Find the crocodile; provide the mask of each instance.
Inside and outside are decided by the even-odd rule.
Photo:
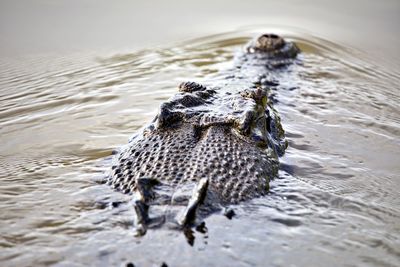
[[[192,82],[184,82],[179,85],[177,93],[167,101],[161,104],[158,113],[152,121],[132,137],[129,141],[114,157],[106,182],[115,189],[133,196],[132,201],[136,215],[135,226],[139,234],[144,234],[151,225],[161,225],[168,221],[174,221],[178,226],[191,227],[211,213],[224,207],[228,217],[232,215],[229,205],[265,195],[268,191],[270,180],[277,176],[279,165],[279,157],[284,154],[287,144],[279,116],[273,106],[274,100],[270,94],[271,88],[279,86],[276,73],[295,61],[300,50],[296,45],[275,34],[264,34],[249,42],[234,58],[232,67],[220,72],[210,81],[202,83]],[[167,211],[160,212],[158,216],[150,216],[150,207],[168,207]]]

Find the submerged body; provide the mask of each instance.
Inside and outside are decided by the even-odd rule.
[[[233,67],[220,74],[216,79],[206,84],[190,82],[182,83],[179,87],[179,92],[169,100],[161,105],[159,112],[151,124],[134,136],[115,158],[107,181],[112,187],[125,193],[134,193],[134,203],[139,225],[144,229],[151,219],[148,215],[149,205],[187,206],[177,220],[181,224],[186,225],[192,222],[202,207],[217,207],[260,196],[268,191],[269,181],[277,175],[279,162],[278,157],[282,155],[287,145],[279,118],[272,106],[272,99],[268,95],[270,88],[279,85],[275,73],[294,61],[299,50],[293,43],[285,42],[280,36],[265,34],[254,40],[235,58]]]

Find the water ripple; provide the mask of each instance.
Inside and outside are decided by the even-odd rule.
[[[281,34],[297,43],[303,52],[297,63],[281,73],[280,84],[274,94],[290,146],[282,161],[279,179],[271,181],[271,191],[267,196],[233,207],[237,215],[230,221],[218,213],[206,219],[206,231],[192,231],[193,247],[188,246],[183,235],[170,229],[159,229],[141,239],[132,238],[133,209],[129,197],[115,192],[106,186],[98,183],[108,165],[113,148],[125,143],[129,136],[153,118],[160,103],[176,92],[179,83],[188,79],[203,81],[218,79],[218,71],[228,67],[236,51],[261,29],[251,29],[189,40],[173,47],[152,49],[112,55],[74,55],[62,57],[46,56],[0,62],[0,132],[2,144],[0,148],[0,195],[1,203],[0,261],[16,265],[36,264],[41,265],[59,264],[65,266],[76,260],[83,265],[101,265],[104,258],[110,258],[109,264],[119,265],[129,257],[139,264],[168,260],[171,265],[211,264],[210,259],[245,266],[262,265],[273,257],[279,262],[301,262],[305,265],[313,265],[305,255],[312,255],[332,264],[395,266],[399,259],[399,213],[398,153],[400,149],[399,72],[378,65],[364,52],[298,31],[282,30]]]

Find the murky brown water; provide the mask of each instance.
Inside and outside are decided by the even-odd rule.
[[[362,47],[356,42],[337,42],[337,31],[326,32],[324,39],[309,29],[265,25],[179,42],[169,46],[129,51],[117,49],[113,54],[98,52],[25,54],[17,57],[7,56],[0,60],[0,266],[123,266],[130,261],[139,266],[159,266],[164,261],[170,266],[398,266],[400,259],[400,163],[400,90],[399,54],[393,54],[395,41],[386,52],[371,48],[371,42]],[[301,65],[294,66],[281,78],[281,89],[276,92],[278,109],[290,145],[282,161],[280,177],[271,183],[271,194],[235,207],[237,215],[232,221],[217,213],[206,219],[207,233],[194,232],[194,245],[190,246],[181,232],[164,229],[151,230],[140,239],[132,236],[133,210],[128,197],[98,183],[109,164],[112,150],[125,143],[132,134],[153,118],[160,103],[175,93],[180,82],[193,79],[199,81],[206,80],[229,65],[235,52],[255,34],[271,29],[296,42],[302,50]],[[386,29],[380,35],[387,37],[391,29]],[[287,24],[296,25],[284,19]]]

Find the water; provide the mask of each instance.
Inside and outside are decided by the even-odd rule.
[[[378,43],[375,39],[360,47],[356,41],[339,42],[332,30],[330,39],[305,29],[273,25],[246,27],[238,30],[180,41],[166,46],[108,52],[95,51],[35,53],[3,57],[0,61],[0,248],[1,266],[123,266],[129,262],[139,266],[160,266],[163,261],[171,266],[397,266],[400,260],[400,202],[399,197],[400,106],[398,54],[391,54],[397,43],[383,45],[392,48],[379,53],[370,47]],[[293,66],[280,80],[281,86],[275,93],[278,102],[275,106],[279,112],[289,143],[289,148],[283,158],[279,178],[271,182],[270,195],[234,207],[237,215],[231,221],[219,213],[206,218],[206,232],[193,231],[194,243],[191,247],[183,233],[162,228],[150,231],[142,238],[132,236],[133,210],[128,197],[98,183],[109,166],[109,159],[113,149],[126,143],[130,136],[153,118],[160,103],[175,93],[180,82],[188,80],[209,80],[216,72],[229,66],[235,52],[252,37],[266,30],[272,30],[297,43],[303,52],[300,56],[301,64]],[[390,30],[386,29],[378,34],[385,38]]]

